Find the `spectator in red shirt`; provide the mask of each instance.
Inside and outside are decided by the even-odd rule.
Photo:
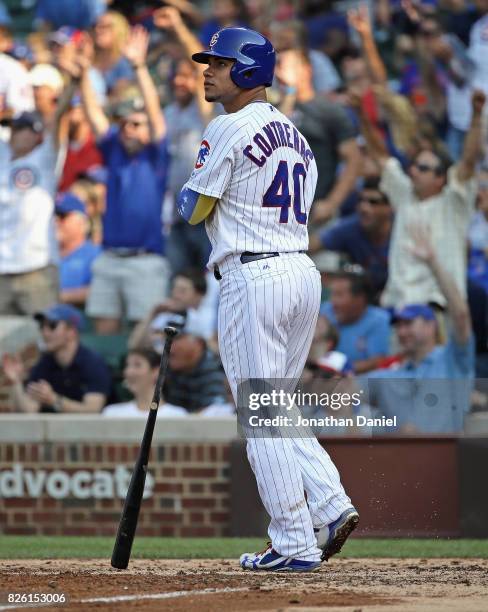
[[[81,105],[81,97],[75,96],[71,103],[71,108],[68,114],[68,132],[67,136],[68,140],[67,151],[63,172],[59,187],[60,192],[67,191],[80,175],[86,174],[90,168],[101,166],[103,163],[101,155],[97,148],[94,136]]]

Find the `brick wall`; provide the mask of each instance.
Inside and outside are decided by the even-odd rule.
[[[155,444],[151,452],[149,471],[155,479],[152,496],[144,499],[138,527],[138,535],[181,536],[224,536],[229,534],[230,517],[229,512],[230,469],[229,464],[229,443],[173,443]],[[0,533],[11,534],[78,535],[114,535],[124,500],[116,497],[109,499],[79,499],[70,495],[62,499],[56,499],[49,495],[44,487],[39,497],[29,496],[24,485],[22,497],[0,497]],[[92,473],[96,470],[112,471],[122,465],[131,471],[138,452],[138,445],[109,442],[102,444],[44,442],[46,443],[3,443],[0,447],[0,478],[16,464],[19,471],[38,474],[41,469],[48,475],[58,470],[71,475],[82,470]]]

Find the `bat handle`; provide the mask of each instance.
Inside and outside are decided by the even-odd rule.
[[[166,326],[164,329],[164,331],[169,340],[170,338],[171,340],[170,345],[174,337],[179,333],[178,329],[172,326]]]
[[[150,409],[153,410],[157,410],[159,406],[160,397],[163,384],[168,366],[171,347],[174,339],[179,332],[175,327],[168,326],[163,329],[166,335],[164,347],[161,356],[161,360],[157,379],[151,404]]]

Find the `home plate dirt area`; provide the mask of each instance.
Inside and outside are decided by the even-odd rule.
[[[270,612],[329,610],[343,611],[447,612],[451,611],[474,612],[488,611],[488,559],[333,559],[315,572],[308,574],[271,574],[263,572],[246,572],[238,568],[235,560],[132,560],[128,570],[113,570],[107,560],[63,560],[16,560],[0,561],[0,610],[23,609],[27,604],[7,604],[7,593],[65,594],[68,600],[66,604],[34,606],[44,610],[113,610],[238,612],[256,610]]]

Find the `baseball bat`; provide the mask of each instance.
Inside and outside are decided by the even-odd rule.
[[[179,331],[175,328],[169,326],[165,328],[166,339],[160,362],[157,380],[137,460],[132,475],[119,524],[111,560],[112,567],[119,569],[126,569],[128,565],[138,520],[144,489],[151,445],[160,400],[161,392],[167,370],[172,341]]]

